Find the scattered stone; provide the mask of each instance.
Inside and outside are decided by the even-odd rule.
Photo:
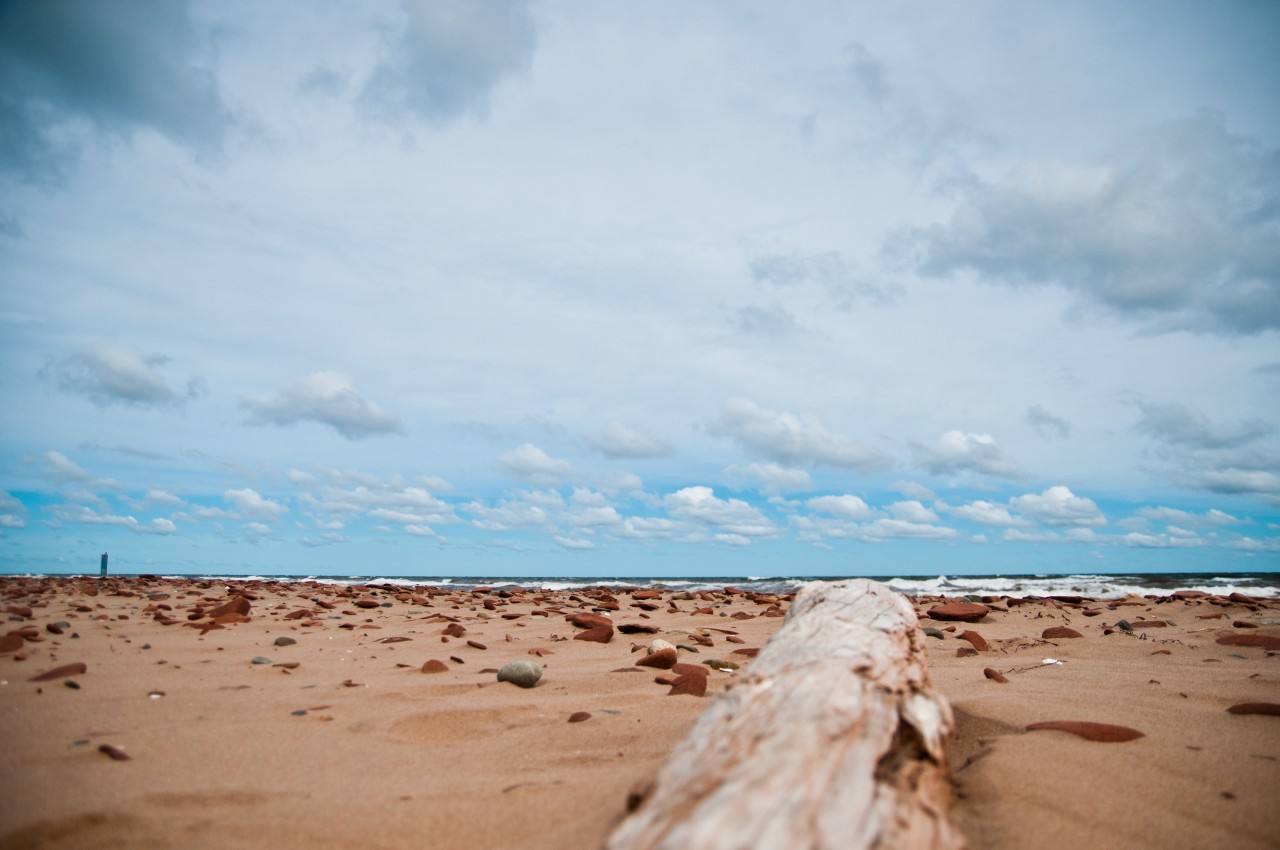
[[[71,679],[67,679],[63,683],[65,687],[75,690],[80,690],[80,685],[76,681]]]
[[[357,607],[364,609],[371,609],[380,607],[380,603],[370,598],[360,598],[355,600],[353,604]]]
[[[257,656],[251,659],[251,663],[255,665],[268,665],[272,664],[271,659],[261,656]]]
[[[928,609],[927,615],[934,620],[951,621],[977,622],[982,620],[990,610],[986,605],[974,603],[955,601],[936,605]]]
[[[966,646],[957,648],[956,655],[958,657],[966,657],[975,656],[978,654],[978,650],[971,646]]]
[[[524,688],[533,688],[541,678],[543,670],[537,663],[525,660],[519,660],[506,663],[497,673],[497,681],[502,682],[509,682]]]
[[[937,639],[945,639],[945,634],[936,628],[932,627],[925,627],[921,630],[928,636]]]
[[[1133,632],[1133,627],[1127,620],[1121,619],[1116,623],[1116,627],[1123,631],[1128,632]]]
[[[1226,645],[1254,647],[1270,650],[1280,650],[1280,637],[1258,634],[1229,634],[1217,638],[1216,642],[1221,645]]]
[[[296,640],[287,636],[280,636],[275,639],[274,645],[278,647],[284,647],[298,644]]]
[[[103,744],[97,749],[102,753],[106,755],[113,760],[122,761],[131,760],[131,756],[119,748],[108,744]]]
[[[1008,683],[1008,679],[1000,672],[994,668],[986,667],[983,671],[985,677],[998,683],[1004,684]]]
[[[1132,628],[1137,630],[1153,628],[1164,628],[1170,625],[1167,621],[1161,620],[1136,620],[1131,625]]]
[[[288,670],[296,669],[300,666],[300,662],[295,661],[289,662],[277,663],[272,666],[276,667],[281,668]]]
[[[487,650],[487,646],[483,643],[473,640],[467,640],[467,645],[473,648],[480,650]]]
[[[573,639],[578,640],[603,643],[611,642],[614,632],[612,625],[604,625],[586,629],[576,634]]]
[[[304,716],[308,713],[306,709],[299,709],[291,712],[291,716]]]
[[[1258,625],[1247,621],[1236,620],[1231,623],[1234,628],[1249,629],[1258,628]]]
[[[436,659],[430,659],[424,663],[421,669],[421,673],[430,673],[430,674],[447,672],[449,668],[442,662]]]
[[[1128,742],[1145,736],[1143,732],[1127,727],[1086,721],[1048,721],[1030,724],[1025,728],[1029,731],[1046,730],[1063,731],[1091,741],[1109,743]]]
[[[639,633],[654,634],[660,631],[657,626],[643,624],[629,623],[623,623],[616,627],[618,631],[624,634],[634,634]]]
[[[579,711],[571,714],[568,719],[568,723],[579,723],[590,719],[592,716],[589,712]]]
[[[1280,716],[1280,704],[1260,702],[1254,703],[1244,703],[1233,705],[1227,709],[1228,713],[1243,715],[1263,715]]]
[[[1075,630],[1065,626],[1058,626],[1045,629],[1042,633],[1042,639],[1053,639],[1083,638],[1082,634]]]
[[[442,631],[442,635],[459,638],[464,636],[466,632],[466,628],[459,623],[451,623]]]
[[[677,649],[675,645],[663,639],[656,639],[651,641],[648,647],[648,650],[650,654],[659,652],[663,650],[668,649],[675,651]]]
[[[717,659],[709,659],[703,662],[706,666],[717,670],[726,672],[731,671],[735,671],[739,669],[739,665],[735,662]]]
[[[699,697],[705,696],[708,680],[705,675],[685,674],[678,677],[672,681],[668,695],[691,695]]]
[[[989,650],[989,644],[982,635],[972,630],[968,630],[958,635],[959,639],[968,641],[976,651],[984,652]]]
[[[670,669],[678,662],[678,652],[674,649],[662,649],[657,652],[651,653],[634,663],[639,667],[648,667],[660,669]]]
[[[87,673],[87,665],[81,662],[77,662],[59,666],[33,677],[29,681],[36,682],[53,681],[51,680],[62,679],[74,675],[81,675]]]

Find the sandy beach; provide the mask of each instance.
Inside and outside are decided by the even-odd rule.
[[[599,848],[626,811],[628,796],[651,779],[709,701],[739,674],[720,661],[745,667],[783,621],[787,598],[728,590],[684,592],[607,588],[555,592],[202,580],[6,578],[0,581],[6,620],[0,653],[4,793],[0,795],[0,848],[292,848]],[[955,792],[953,817],[973,847],[1280,847],[1280,717],[1227,711],[1240,704],[1280,702],[1280,602],[1191,595],[1117,600],[985,598],[988,610],[974,623],[930,618],[939,598],[915,597],[934,685],[951,700],[958,728],[950,749]],[[706,695],[670,694],[672,678],[699,679],[694,673],[634,666],[655,638],[678,645],[679,662],[706,668]],[[1066,720],[1113,724],[1142,732],[1135,740],[1102,743],[1057,730],[1027,731],[1029,724]],[[511,661],[534,661],[545,669],[533,689],[497,681],[496,670]],[[610,617],[614,629],[591,628],[589,613]]]

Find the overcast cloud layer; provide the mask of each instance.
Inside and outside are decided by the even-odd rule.
[[[1280,10],[1267,3],[656,4],[634,7],[537,2],[341,4],[67,0],[0,5],[0,570],[92,569],[105,549],[121,570],[404,574],[715,575],[1277,569],[1280,551]]]

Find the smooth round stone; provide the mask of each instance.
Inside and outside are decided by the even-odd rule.
[[[280,636],[275,639],[274,644],[275,646],[280,647],[295,645],[297,641],[291,637],[285,636]]]
[[[497,672],[497,681],[510,682],[524,688],[531,688],[540,680],[542,673],[542,667],[536,663],[524,660],[520,660],[507,663]]]
[[[271,659],[261,656],[257,656],[252,659],[251,663],[257,665],[268,665],[272,663]]]

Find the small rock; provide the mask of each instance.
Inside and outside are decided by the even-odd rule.
[[[102,753],[114,760],[121,761],[131,760],[131,757],[121,749],[109,744],[103,744],[97,749]]]
[[[929,617],[936,620],[949,621],[978,622],[984,618],[990,609],[982,604],[954,601],[932,606],[927,613]]]
[[[982,635],[974,631],[970,630],[962,633],[957,637],[962,640],[968,641],[976,651],[984,652],[989,650],[989,645]]]
[[[1258,634],[1231,634],[1216,638],[1216,642],[1221,645],[1228,645],[1254,647],[1270,650],[1280,650],[1280,637]]]
[[[676,650],[676,646],[673,644],[663,639],[659,638],[660,639],[654,639],[648,646],[648,652],[651,654],[659,652],[666,649]]]
[[[524,688],[530,688],[535,686],[542,676],[542,667],[533,661],[519,660],[506,663],[497,673],[497,680],[501,682],[509,682]]]
[[[998,683],[1004,684],[1008,683],[1008,679],[1001,673],[993,668],[987,667],[983,671],[985,677]]]
[[[1133,632],[1133,627],[1127,620],[1121,619],[1116,623],[1116,627],[1123,631],[1128,632]]]
[[[436,659],[430,659],[424,663],[421,669],[421,673],[429,673],[431,674],[447,672],[449,668],[442,662]]]
[[[703,662],[707,666],[720,671],[733,671],[739,669],[739,665],[735,662],[717,659],[709,659]]]
[[[592,642],[607,643],[611,641],[613,637],[614,631],[612,625],[603,625],[589,628],[579,632],[574,637],[575,640],[588,641]]]
[[[279,636],[274,641],[274,646],[281,647],[294,645],[298,644],[296,640],[287,636]]]
[[[589,712],[579,711],[570,715],[568,719],[568,723],[576,723],[583,722],[590,719],[592,716]]]
[[[958,657],[964,657],[975,656],[978,654],[978,650],[971,646],[966,646],[957,648],[956,655]]]
[[[1025,728],[1029,731],[1042,730],[1063,731],[1091,741],[1111,743],[1128,742],[1145,736],[1143,732],[1127,727],[1084,721],[1048,721],[1030,724]]]
[[[657,652],[651,653],[636,662],[636,666],[643,667],[649,667],[661,669],[669,669],[677,663],[678,659],[678,652],[674,649],[662,649]]]
[[[36,676],[32,677],[29,681],[36,682],[50,681],[74,675],[79,675],[87,673],[87,665],[82,662],[77,662],[60,666],[49,670]]]
[[[672,681],[668,695],[690,695],[701,697],[705,695],[707,686],[707,679],[706,675],[686,674],[678,677]]]
[[[483,643],[473,640],[467,640],[467,645],[473,648],[480,650],[487,650],[487,646]]]
[[[255,656],[251,661],[252,664],[257,665],[268,665],[272,664],[271,659],[261,656]]]
[[[1059,626],[1046,629],[1042,632],[1042,639],[1058,639],[1083,638],[1082,634],[1075,630],[1065,626]]]
[[[936,628],[932,627],[925,627],[921,630],[928,636],[937,639],[945,639],[945,634]]]
[[[1233,705],[1226,710],[1230,713],[1241,715],[1263,715],[1280,716],[1280,704],[1260,702],[1253,703],[1244,703]]]

